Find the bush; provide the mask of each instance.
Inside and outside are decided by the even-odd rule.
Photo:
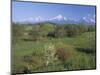
[[[68,61],[66,60],[69,60],[72,56],[73,58],[74,53],[75,55],[75,49],[74,51],[73,47],[66,45],[65,45],[61,43],[57,45],[56,46],[56,54],[58,58],[59,59],[64,63]]]
[[[55,38],[55,33],[54,32],[50,32],[46,35],[49,37]]]
[[[55,48],[53,44],[51,42],[50,44],[46,44],[45,46],[44,55],[45,65],[48,66],[48,64],[53,62],[55,53]]]

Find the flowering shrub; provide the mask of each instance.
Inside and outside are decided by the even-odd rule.
[[[54,60],[55,50],[55,48],[53,44],[51,43],[47,44],[43,47],[45,48],[44,53],[45,65],[48,66],[48,64]]]

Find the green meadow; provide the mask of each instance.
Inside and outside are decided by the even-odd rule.
[[[96,34],[95,29],[95,25],[86,25],[82,24],[78,25],[73,24],[59,25],[51,23],[46,23],[34,24],[17,24],[13,23],[12,26],[12,74],[29,73],[55,71],[65,71],[76,70],[80,70],[95,69],[96,67],[96,42],[95,44],[96,38],[95,39]]]

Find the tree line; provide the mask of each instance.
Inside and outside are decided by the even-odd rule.
[[[42,38],[47,37],[54,38],[69,37],[75,37],[83,33],[87,32],[91,32],[95,31],[95,25],[88,25],[78,24],[80,25],[73,24],[59,25],[53,25],[52,23],[53,29],[50,30],[52,31],[47,31],[44,29],[42,28],[46,25],[43,24],[33,25],[25,25],[17,24],[13,23],[12,30],[12,35],[15,37],[19,37],[24,35],[24,33],[27,33],[27,37],[28,35],[31,39],[38,40],[38,38]],[[28,26],[32,27],[31,28],[31,29],[26,30],[27,27],[28,29]]]

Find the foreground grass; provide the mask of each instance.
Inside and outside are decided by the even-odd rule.
[[[45,38],[44,39],[37,41],[25,41],[21,40],[13,44],[12,53],[13,51],[12,58],[13,56],[12,61],[13,61],[12,64],[12,68],[13,72],[21,73],[19,72],[24,70],[27,65],[31,66],[30,67],[30,71],[29,71],[25,73],[32,72],[38,72],[53,71],[70,70],[88,69],[95,69],[96,65],[95,60],[95,53],[89,53],[82,51],[76,49],[79,48],[83,48],[81,49],[86,48],[88,49],[92,48],[95,52],[95,42],[94,44],[95,40],[94,38],[95,36],[95,32],[87,32],[89,33],[85,33],[79,36],[72,38],[66,38],[68,37],[60,38],[49,38],[51,39]],[[66,47],[71,47],[70,49],[74,48],[73,49],[73,50],[75,54],[70,57],[71,56],[67,57],[70,58],[65,60],[67,61],[62,62],[62,60],[58,59],[58,58],[51,63],[47,66],[45,68],[44,64],[44,60],[43,57],[44,47],[47,43],[51,43],[55,46],[60,43],[64,44],[62,45],[58,45],[58,47],[62,47],[61,48],[65,46]],[[31,59],[32,57],[32,61],[34,58],[34,61],[30,62],[28,62],[24,60],[23,61],[24,57],[24,56],[28,56],[28,59]]]

